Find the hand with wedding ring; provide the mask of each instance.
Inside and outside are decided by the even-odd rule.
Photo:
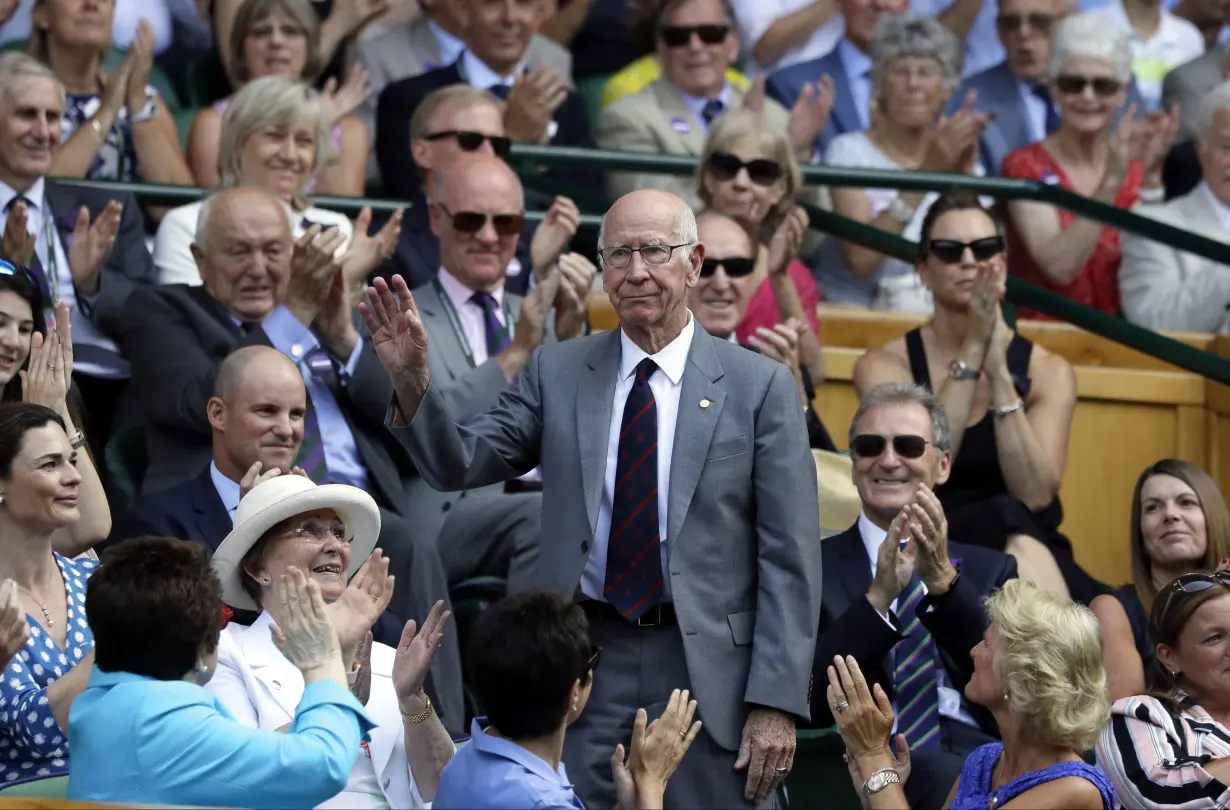
[[[623,744],[617,745],[611,759],[611,763],[617,797],[616,807],[626,810],[643,807],[660,807],[665,786],[703,726],[700,720],[693,721],[696,709],[696,701],[690,699],[690,691],[677,689],[672,692],[667,707],[660,718],[647,724],[647,713],[642,707],[636,714],[629,753],[626,758]]]
[[[67,394],[71,384],[72,362],[71,330],[67,303],[60,302],[56,309],[56,328],[44,334],[35,332],[30,335],[30,352],[25,369],[19,371],[22,388],[23,402],[43,405],[63,416],[67,415]]]
[[[826,691],[828,703],[851,758],[857,759],[872,754],[888,754],[888,743],[895,716],[891,701],[877,682],[870,691],[856,660],[851,656],[836,656],[827,670],[829,683]]]

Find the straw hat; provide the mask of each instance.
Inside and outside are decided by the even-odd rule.
[[[843,532],[855,523],[862,508],[861,500],[852,479],[852,459],[846,455],[813,449],[813,458],[816,466],[821,530],[825,532]]]
[[[330,509],[338,514],[352,538],[350,565],[345,578],[351,578],[365,562],[375,548],[381,525],[379,510],[373,498],[365,491],[349,485],[317,485],[305,476],[288,474],[275,477],[257,485],[241,501],[236,511],[233,528],[212,556],[212,567],[222,583],[224,603],[235,608],[258,611],[260,607],[244,590],[241,583],[245,575],[240,562],[258,540],[276,525],[295,516],[322,509]]]

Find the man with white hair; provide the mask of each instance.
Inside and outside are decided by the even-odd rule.
[[[1230,272],[1225,265],[1127,231],[1120,232],[1121,263],[1118,270],[1122,310],[1129,321],[1149,329],[1230,333]],[[1163,222],[1223,242],[1230,242],[1230,148],[1230,82],[1223,82],[1205,97],[1200,109],[1200,122],[1195,144],[1203,180],[1190,192],[1161,205],[1141,203],[1135,211]]]
[[[678,197],[660,190],[638,190],[619,199],[606,214],[599,238],[604,287],[619,318],[620,329],[539,347],[514,387],[485,413],[458,415],[428,365],[428,337],[413,296],[400,278],[377,281],[360,307],[397,394],[390,425],[429,484],[443,490],[467,489],[509,480],[541,464],[544,476],[542,543],[534,586],[575,597],[588,615],[593,643],[603,649],[604,664],[584,713],[568,730],[563,754],[570,778],[585,806],[614,806],[610,747],[630,739],[635,710],[660,713],[675,688],[691,688],[705,726],[666,788],[666,807],[733,807],[772,804],[772,792],[788,775],[794,755],[796,721],[807,719],[821,584],[816,475],[794,379],[784,365],[704,332],[687,309],[687,292],[696,285],[706,253],[691,209]]]

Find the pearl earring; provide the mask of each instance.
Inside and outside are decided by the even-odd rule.
[[[1004,701],[1005,702],[1009,702],[1010,698],[1008,691],[1004,691],[1002,696]]]

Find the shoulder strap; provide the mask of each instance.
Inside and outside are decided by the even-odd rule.
[[[913,379],[916,384],[932,389],[926,355],[921,336],[921,328],[916,328],[906,333],[905,338],[908,359]]]

